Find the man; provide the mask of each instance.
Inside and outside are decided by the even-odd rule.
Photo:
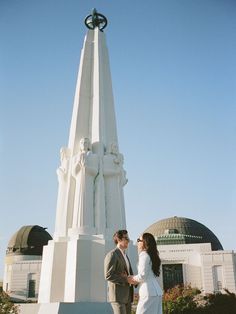
[[[131,314],[131,304],[133,300],[133,286],[129,284],[127,280],[128,276],[133,274],[130,262],[125,252],[128,247],[129,239],[127,230],[119,230],[114,234],[113,239],[116,245],[116,248],[112,250],[106,255],[104,265],[104,270],[105,278],[108,282],[108,292],[109,300],[113,309],[114,314]]]

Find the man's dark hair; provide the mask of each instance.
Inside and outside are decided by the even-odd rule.
[[[125,236],[127,236],[128,232],[127,230],[118,230],[118,232],[117,230],[113,236],[114,243],[116,244],[118,243],[118,239],[121,240],[123,240],[121,239]]]

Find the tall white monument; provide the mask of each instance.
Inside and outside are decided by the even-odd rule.
[[[126,174],[123,167],[123,155],[119,152],[116,125],[109,61],[105,35],[103,30],[107,24],[106,18],[95,11],[85,19],[85,24],[89,29],[85,38],[81,56],[70,131],[68,147],[63,147],[60,152],[61,163],[57,171],[59,185],[54,238],[44,248],[37,310],[33,305],[30,313],[50,314],[59,313],[110,313],[110,306],[107,302],[107,286],[104,278],[103,269],[104,257],[107,251],[113,247],[112,236],[116,230],[126,228],[123,190],[123,186],[127,183]],[[25,307],[23,313],[27,313]]]

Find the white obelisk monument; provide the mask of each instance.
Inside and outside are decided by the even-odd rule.
[[[81,56],[70,131],[68,147],[63,147],[60,152],[61,164],[57,170],[59,186],[54,238],[44,248],[38,302],[38,310],[30,313],[48,314],[61,313],[65,314],[76,313],[110,313],[110,306],[107,302],[107,285],[104,279],[103,266],[105,253],[113,247],[112,238],[113,233],[119,229],[126,229],[123,188],[127,181],[123,165],[123,155],[119,152],[109,60],[105,36],[103,30],[107,24],[106,18],[95,11],[85,19],[85,24],[89,29],[85,38]]]

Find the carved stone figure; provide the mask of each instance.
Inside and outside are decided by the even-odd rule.
[[[70,149],[66,147],[62,147],[60,151],[60,156],[61,164],[57,169],[57,174],[59,185],[58,197],[57,202],[57,210],[56,219],[55,232],[55,236],[65,236],[67,231],[66,220],[67,205],[66,203],[67,197],[67,193],[68,183],[67,185],[68,177],[69,166],[70,156]]]
[[[74,199],[73,228],[79,228],[81,233],[87,233],[95,227],[94,216],[94,184],[95,178],[98,173],[98,156],[91,151],[90,139],[86,138],[82,138],[80,141],[80,152],[73,157],[72,166],[72,174],[76,181],[75,195]]]
[[[107,222],[106,226],[111,232],[111,233],[115,230],[121,229],[125,227],[124,199],[123,192],[123,186],[127,183],[126,174],[123,168],[123,155],[118,152],[118,148],[117,144],[113,142],[108,146],[107,152],[104,156],[103,161],[103,167],[105,191],[106,215]]]

